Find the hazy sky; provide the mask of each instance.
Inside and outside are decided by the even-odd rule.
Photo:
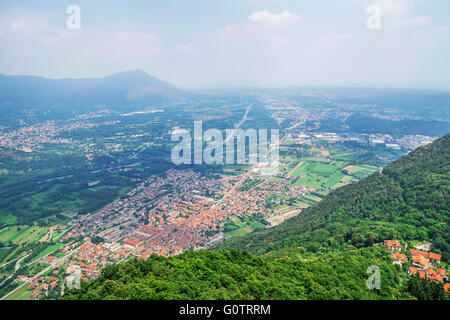
[[[293,1],[235,0],[170,0],[146,1],[78,0],[64,1],[0,0],[0,74],[38,75],[52,78],[71,77],[99,77],[126,70],[139,69],[184,88],[199,88],[248,86],[323,85],[442,88],[450,90],[450,0],[297,0]],[[70,30],[65,26],[69,16],[66,12],[68,5],[78,5],[81,11],[81,30]],[[369,29],[366,23],[369,16],[366,11],[369,5],[377,5],[381,10],[381,29]]]

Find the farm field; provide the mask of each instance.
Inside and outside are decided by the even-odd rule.
[[[370,175],[378,169],[377,167],[365,164],[358,164],[358,153],[347,150],[339,147],[335,147],[324,149],[316,149],[315,147],[305,154],[296,157],[294,154],[283,154],[279,157],[282,163],[281,173],[290,177],[290,184],[297,186],[306,186],[319,189],[322,188],[331,189],[343,186],[349,183],[354,179],[360,179]]]
[[[4,243],[7,247],[10,242],[15,245],[19,245],[19,247],[9,247],[1,248],[0,255],[0,260],[2,263],[10,261],[15,259],[18,257],[17,254],[20,250],[21,246],[39,242],[40,239],[48,232],[48,228],[32,225],[34,226],[12,226],[4,228],[0,230],[0,242]]]
[[[302,201],[298,200],[296,200],[294,204],[295,204],[295,206],[303,209],[308,207],[311,205],[308,203],[306,203]]]
[[[3,264],[4,258],[8,255],[9,249],[9,248],[0,248],[0,260]]]
[[[348,175],[344,175],[344,177],[333,187],[338,188],[345,185],[350,183],[354,178],[353,177]]]
[[[337,184],[343,179],[345,175],[340,171],[346,164],[346,162],[334,161],[326,162],[322,160],[320,161],[316,161],[317,159],[313,161],[302,158],[302,164],[296,168],[296,169],[291,175],[296,178],[292,180],[292,184],[296,186],[304,185],[309,187],[318,188],[324,187],[327,188],[333,188]]]
[[[349,165],[345,167],[341,170],[346,174],[351,175],[359,179],[363,178],[374,173],[377,169],[376,167],[368,165]]]
[[[316,203],[320,201],[321,199],[320,197],[310,194],[306,195],[305,196],[305,197],[311,200],[316,202]]]
[[[14,216],[8,215],[0,215],[0,223],[8,224],[13,223],[18,219]]]
[[[35,242],[40,239],[43,235],[47,233],[48,229],[43,227],[35,226],[11,226],[0,230],[0,242],[6,243],[11,242],[15,244],[22,244],[30,242]]]
[[[230,217],[230,222],[225,230],[229,230],[224,232],[227,237],[232,237],[239,236],[243,235],[254,230],[254,229],[261,228],[265,227],[265,225],[259,221],[255,221],[247,219],[244,217],[238,217],[234,215]]]
[[[49,246],[43,250],[37,255],[30,260],[33,261],[61,247],[65,245],[65,243],[59,242],[57,243]]]
[[[26,285],[24,286],[5,299],[8,300],[30,300],[30,295],[33,291],[28,289],[28,285]]]

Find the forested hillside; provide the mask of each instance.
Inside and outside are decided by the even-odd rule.
[[[263,253],[290,247],[301,247],[310,252],[324,252],[333,249],[345,249],[351,246],[358,248],[370,246],[385,239],[416,240],[432,240],[436,251],[442,254],[443,260],[448,262],[450,258],[450,200],[449,196],[450,186],[450,135],[448,134],[429,145],[419,148],[389,165],[381,171],[358,182],[340,188],[331,193],[315,206],[307,209],[299,215],[274,228],[252,233],[242,237],[231,239],[220,244],[216,248],[234,248],[246,250],[255,253]]]
[[[217,252],[199,251],[190,251],[175,257],[166,258],[154,255],[145,261],[136,259],[106,268],[99,279],[89,284],[84,283],[81,290],[74,290],[65,295],[64,299],[131,299],[135,300],[146,299],[389,299],[408,298],[409,294],[401,291],[402,283],[407,281],[400,278],[396,269],[388,260],[387,253],[380,248],[372,248],[339,253],[331,253],[318,257],[306,259],[299,256],[285,256],[276,258],[269,256],[257,256],[238,250],[222,250]],[[368,276],[365,269],[375,263],[380,267],[382,280],[380,290],[368,290],[366,283]]]
[[[320,203],[274,228],[226,241],[212,249],[225,248],[229,250],[186,252],[178,256],[166,258],[154,255],[145,261],[136,259],[106,268],[98,280],[83,284],[81,289],[69,291],[63,298],[68,299],[410,299],[448,299],[441,284],[432,282],[407,275],[406,270],[392,264],[389,252],[383,245],[373,245],[386,239],[413,240],[432,240],[434,245],[433,252],[442,252],[445,266],[449,258],[449,210],[450,134],[423,148],[422,147],[393,163],[381,171],[361,181],[341,188],[326,196]],[[370,265],[377,265],[381,271],[381,289],[369,290],[365,283],[369,276],[366,271]]]

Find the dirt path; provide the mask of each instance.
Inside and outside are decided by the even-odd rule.
[[[303,161],[300,161],[293,169],[289,171],[288,176],[291,176],[303,163]]]
[[[293,217],[299,214],[302,210],[301,208],[296,208],[289,210],[279,215],[276,215],[267,219],[267,220],[270,224],[270,227],[276,226],[285,220]]]

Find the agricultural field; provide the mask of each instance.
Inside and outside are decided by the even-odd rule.
[[[306,186],[319,189],[320,188],[331,189],[340,187],[349,183],[355,179],[360,179],[370,175],[378,169],[377,167],[365,164],[358,164],[360,154],[356,151],[350,151],[343,147],[320,148],[314,147],[303,151],[295,157],[295,152],[282,152],[280,155],[280,173],[290,177],[290,183],[296,186]]]
[[[234,215],[229,218],[229,222],[224,226],[225,235],[228,237],[234,237],[243,235],[254,230],[258,228],[263,228],[266,226],[262,222],[253,220],[243,217],[238,217]]]
[[[7,215],[0,215],[0,224],[9,224],[13,223],[17,221],[17,218],[15,216]]]
[[[342,180],[345,175],[340,171],[347,163],[340,161],[327,161],[315,157],[313,158],[301,158],[302,163],[292,174],[294,178],[291,183],[296,186],[302,185],[315,188],[332,188]]]
[[[353,177],[348,175],[344,175],[344,177],[333,187],[338,188],[345,185],[350,183],[354,179]]]
[[[264,181],[265,180],[259,179],[246,179],[240,188],[239,191],[247,191],[255,187]]]
[[[60,248],[65,245],[65,243],[59,242],[49,246],[43,250],[37,255],[31,259],[33,261],[44,256],[45,255],[55,250]]]
[[[34,226],[12,226],[4,228],[0,231],[0,242],[17,244],[34,243],[40,239],[48,232],[48,228],[44,227]]]
[[[343,173],[353,176],[356,178],[361,179],[375,172],[377,169],[376,167],[368,165],[348,165],[342,169]]]
[[[33,291],[28,289],[28,285],[26,285],[24,286],[5,299],[8,300],[30,300],[30,295]]]
[[[9,248],[0,248],[0,260],[3,264],[4,258],[8,255],[9,251]]]
[[[248,166],[242,165],[224,165],[223,168],[223,172],[225,175],[229,175],[234,176],[244,173],[245,171],[250,169],[251,167],[247,165]]]
[[[42,227],[35,225],[26,226],[20,225],[22,226],[12,226],[6,227],[0,230],[0,240],[5,246],[4,248],[0,248],[0,264],[15,260],[24,254],[23,249],[26,246],[43,243],[49,244],[41,241],[48,240],[49,227]],[[44,244],[43,251],[38,253],[34,259],[62,246],[64,244],[59,242],[48,247]],[[53,240],[57,240],[57,238],[53,238]],[[60,232],[58,236],[62,235]]]

